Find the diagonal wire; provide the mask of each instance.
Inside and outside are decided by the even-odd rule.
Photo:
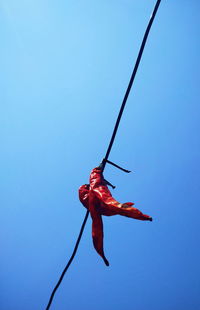
[[[155,17],[158,9],[161,2],[161,0],[158,0],[155,6],[144,35],[140,48],[135,64],[129,83],[123,100],[121,106],[117,119],[108,148],[105,156],[103,166],[103,171],[105,167],[105,166],[114,142],[119,125],[125,106],[130,92],[132,86],[141,60],[142,56],[146,43],[149,33]]]
[[[107,151],[105,157],[103,161],[102,172],[105,168],[105,166],[108,161],[109,156],[115,139],[120,122],[126,103],[132,86],[139,66],[143,53],[149,33],[152,25],[160,4],[162,0],[157,0],[153,12],[151,16],[145,32],[135,64],[129,83],[123,100],[121,106],[115,125]],[[73,253],[62,273],[58,281],[51,294],[46,310],[50,310],[49,309],[52,303],[54,296],[62,281],[64,276],[72,262],[74,258],[78,248],[88,217],[89,213],[88,209],[81,227],[77,241],[75,245]]]
[[[84,220],[82,224],[78,238],[75,245],[74,250],[72,254],[70,259],[69,260],[60,277],[56,285],[53,290],[51,295],[47,306],[46,309],[47,310],[49,309],[53,300],[55,294],[62,281],[63,278],[66,272],[73,260],[79,245],[84,229],[86,223],[88,218],[89,212],[88,210],[85,216]]]

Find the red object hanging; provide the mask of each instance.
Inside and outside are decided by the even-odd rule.
[[[95,248],[98,253],[103,259],[108,267],[109,263],[104,254],[103,243],[103,226],[102,215],[108,216],[117,215],[121,215],[132,218],[140,220],[147,220],[152,221],[152,218],[149,216],[144,214],[136,208],[132,207],[135,203],[129,202],[121,204],[112,197],[111,193],[108,188],[105,181],[100,167],[98,167],[93,169],[90,175],[90,184],[82,185],[79,189],[79,198],[82,204],[89,210],[92,220],[92,233],[93,243]]]

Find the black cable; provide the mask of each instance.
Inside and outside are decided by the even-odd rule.
[[[108,163],[123,171],[127,173],[130,173],[131,171],[123,168],[116,164],[107,159],[107,163]],[[104,160],[105,160],[105,159],[104,158]]]
[[[58,282],[53,290],[51,295],[47,306],[46,309],[47,310],[50,308],[52,302],[57,289],[58,289],[67,270],[72,262],[78,248],[78,246],[80,242],[84,229],[86,223],[88,218],[89,212],[90,211],[87,211],[83,222],[81,227],[79,235],[75,245],[74,250],[71,257],[68,262],[61,275]]]
[[[119,125],[125,106],[132,86],[139,66],[144,49],[149,33],[161,1],[162,0],[157,0],[157,1],[145,32],[139,52],[129,83],[121,106],[115,126],[113,132],[105,157],[102,163],[103,164],[102,168],[102,172],[105,168],[105,166],[108,161],[108,158],[114,142]],[[88,209],[87,211],[77,240],[75,247],[71,257],[68,262],[61,275],[58,282],[53,290],[48,303],[46,310],[49,310],[55,294],[57,290],[60,285],[65,274],[72,262],[74,258],[84,230],[85,225],[87,221],[89,213]]]
[[[119,125],[125,106],[131,89],[133,83],[139,66],[142,56],[147,39],[152,25],[158,9],[161,2],[161,0],[158,0],[155,6],[144,35],[142,42],[136,61],[130,80],[124,97],[118,116],[113,132],[104,160],[103,165],[103,171],[104,169],[109,156],[112,146],[114,142],[115,138]]]

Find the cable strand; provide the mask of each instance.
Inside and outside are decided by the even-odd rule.
[[[138,69],[142,56],[146,43],[150,30],[157,12],[160,4],[162,0],[157,0],[153,12],[151,16],[144,35],[143,38],[137,58],[135,64],[129,83],[123,100],[121,106],[115,125],[107,151],[103,161],[102,171],[102,173],[105,168],[106,163],[108,162],[108,158],[109,156],[115,139],[119,125],[127,100],[131,89]],[[50,310],[49,309],[52,303],[54,296],[62,281],[64,277],[64,276],[72,262],[76,254],[82,235],[88,218],[89,213],[88,209],[85,216],[85,217],[80,230],[78,238],[75,245],[74,250],[70,258],[59,279],[51,294],[46,310]]]
[[[103,169],[101,170],[104,170],[105,166],[107,161],[114,142],[117,132],[119,125],[125,106],[131,89],[141,60],[146,43],[150,30],[157,12],[160,4],[162,0],[158,0],[155,6],[144,35],[143,38],[140,48],[135,64],[129,83],[123,100],[121,106],[113,132],[111,138],[104,160],[103,165]]]
[[[80,230],[79,235],[76,242],[73,252],[70,259],[69,260],[60,277],[58,281],[51,294],[48,304],[46,308],[46,310],[50,310],[49,309],[53,300],[54,296],[62,281],[66,272],[71,264],[74,258],[78,248],[83,232],[88,218],[89,212],[90,211],[87,211],[83,222]]]

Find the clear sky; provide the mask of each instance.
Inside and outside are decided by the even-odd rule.
[[[91,169],[99,164],[105,153],[149,17],[156,0],[103,0],[99,1],[45,0],[2,0],[0,4],[0,137],[1,144],[0,163],[1,168],[0,225],[1,252],[0,267],[0,310],[44,310],[51,292],[72,252],[86,211],[78,200],[77,189],[82,184],[87,183]],[[200,310],[200,252],[199,248],[200,188],[199,100],[200,4],[199,0],[163,0],[151,32],[136,79],[129,98],[110,157],[111,160],[134,172],[128,175],[110,166],[105,168],[105,178],[117,186],[112,195],[121,202],[133,201],[140,210],[154,218],[152,223],[139,221],[119,216],[104,218],[104,244],[106,256],[110,262],[110,267],[106,267],[93,248],[91,236],[91,221],[89,217],[77,254],[54,299],[51,310],[109,309],[114,310]]]

